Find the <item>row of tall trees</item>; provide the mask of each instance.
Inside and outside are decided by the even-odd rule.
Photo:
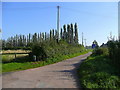
[[[33,35],[29,33],[28,35],[17,35],[10,37],[6,40],[2,40],[2,45],[4,50],[5,47],[13,48],[11,47],[28,47],[26,46],[30,47],[33,43],[38,43],[48,41],[54,41],[58,42],[59,40],[63,40],[70,44],[78,44],[78,31],[77,24],[76,22],[73,26],[72,22],[71,24],[63,25],[63,29],[62,27],[59,33],[58,30],[53,29],[49,31],[51,32],[50,33],[42,32],[38,33],[34,33]],[[58,37],[59,34],[59,39]]]
[[[72,43],[78,43],[78,30],[76,22],[74,26],[73,25],[73,24],[68,25],[70,24],[66,25],[68,26],[64,25],[62,30],[62,28],[61,27],[61,31],[60,35],[61,39],[65,40],[66,42],[74,44]]]

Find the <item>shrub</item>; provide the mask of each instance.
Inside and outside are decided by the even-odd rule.
[[[104,55],[108,56],[109,55],[108,48],[97,48],[99,49],[94,49],[93,52],[92,56],[93,55]]]
[[[91,88],[91,90],[95,88],[106,88],[104,89],[109,88],[107,89],[114,88],[120,88],[120,80],[119,75],[115,72],[119,72],[118,71],[119,68],[115,69],[117,68],[112,67],[110,63],[107,62],[110,62],[109,59],[104,56],[89,56],[91,57],[87,58],[87,60],[83,61],[83,62],[80,66],[79,70],[78,68],[78,73],[80,78],[81,86],[84,88]]]
[[[118,77],[117,76],[113,76],[105,72],[96,72],[98,73],[94,73],[85,77],[84,79],[83,77],[84,81],[83,79],[83,84],[85,88],[116,88],[120,87],[119,84],[120,86],[120,81]]]
[[[47,56],[47,55],[44,49],[41,45],[37,44],[35,44],[32,48],[32,53],[34,56],[35,54],[38,61],[41,60],[46,60]]]
[[[38,60],[45,60],[47,58],[51,58],[58,57],[62,55],[67,55],[77,53],[81,53],[79,52],[85,51],[84,47],[78,44],[79,45],[71,45],[65,42],[66,41],[61,41],[58,43],[51,41],[49,43],[45,42],[37,44],[34,44],[32,48],[32,54],[30,55],[34,54],[32,55],[36,55]]]
[[[120,41],[108,41],[107,45],[108,43],[109,52],[109,56],[111,60],[111,64],[112,63],[114,67],[119,68],[120,68]]]

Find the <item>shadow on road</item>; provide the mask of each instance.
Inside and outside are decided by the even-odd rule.
[[[76,84],[76,87],[81,88],[79,80],[77,73],[77,70],[81,63],[81,62],[85,60],[86,59],[82,59],[78,64],[78,62],[74,64],[66,65],[67,66],[74,66],[75,68],[76,69],[68,70],[54,71],[55,72],[61,72],[65,74],[61,75],[64,77],[58,79],[64,80],[68,80],[73,79]],[[69,79],[69,77],[70,77],[70,78]],[[80,90],[81,90],[81,89],[80,88]]]

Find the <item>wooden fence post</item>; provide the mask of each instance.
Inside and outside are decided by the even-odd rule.
[[[15,54],[15,61],[16,59],[16,52]]]

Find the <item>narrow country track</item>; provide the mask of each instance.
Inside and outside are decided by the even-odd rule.
[[[53,64],[45,66],[32,69],[25,70],[21,71],[5,73],[2,76],[2,88],[80,88],[80,84],[79,84],[77,75],[76,74],[76,70],[79,66],[81,62],[91,54],[92,53],[87,53],[89,54],[82,55],[69,59]]]

